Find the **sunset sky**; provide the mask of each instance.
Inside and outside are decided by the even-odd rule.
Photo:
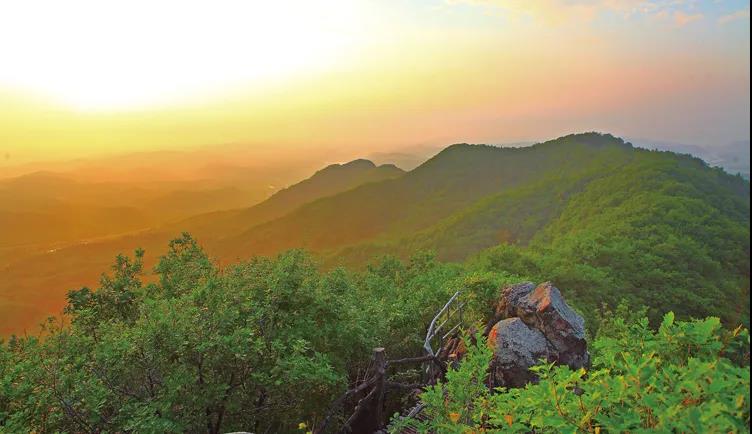
[[[197,1],[187,0],[0,0],[0,166],[44,159],[64,159],[140,150],[177,149],[229,143],[268,148],[332,146],[371,151],[460,142],[502,143],[545,139],[572,132],[598,130],[628,137],[704,145],[721,145],[750,138],[750,2],[726,0],[322,0]]]

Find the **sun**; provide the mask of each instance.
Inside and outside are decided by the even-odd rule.
[[[0,69],[0,86],[16,87],[51,97],[79,109],[90,110],[124,109],[169,103],[186,98],[223,91],[238,86],[263,86],[274,81],[312,73],[336,65],[356,47],[363,34],[359,24],[366,16],[360,1],[247,0],[243,1],[139,0],[117,1],[93,0],[26,0],[0,3],[0,53],[3,65]]]

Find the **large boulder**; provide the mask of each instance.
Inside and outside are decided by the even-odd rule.
[[[522,283],[505,287],[501,291],[501,297],[498,302],[496,311],[498,317],[502,318],[516,317],[518,306],[522,305],[522,300],[535,290],[536,286],[531,282],[524,282]]]
[[[528,369],[536,364],[541,359],[548,359],[550,355],[549,344],[545,337],[539,330],[531,328],[519,318],[510,318],[498,322],[490,331],[487,342],[494,352],[494,357],[491,369],[492,381],[496,386],[521,387],[536,378]]]
[[[585,334],[584,319],[570,308],[563,298],[560,291],[550,282],[545,282],[537,286],[529,282],[503,288],[497,307],[495,320],[499,320],[488,332],[488,344],[493,346],[495,355],[493,363],[494,383],[498,386],[518,387],[534,379],[527,369],[542,358],[554,362],[567,365],[574,369],[588,366],[590,361]]]

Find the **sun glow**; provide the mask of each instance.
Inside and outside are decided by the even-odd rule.
[[[87,0],[25,0],[0,3],[0,85],[22,88],[85,110],[127,109],[169,103],[223,91],[235,86],[260,86],[299,75],[307,75],[334,66],[349,54],[363,35],[360,21],[365,15],[360,2],[288,0],[241,1],[141,0],[117,1]]]
[[[637,8],[632,1],[583,0],[0,0],[0,167],[53,158],[75,158],[135,150],[176,149],[226,143],[289,148],[332,146],[354,149],[398,149],[408,143],[439,145],[455,142],[519,142],[554,137],[576,131],[607,131],[619,135],[701,145],[726,143],[749,137],[749,2],[744,0],[717,2],[653,2],[657,8]]]

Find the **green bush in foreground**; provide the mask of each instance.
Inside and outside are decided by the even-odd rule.
[[[498,273],[466,273],[460,265],[440,263],[430,254],[416,255],[407,263],[388,257],[374,262],[362,273],[339,268],[322,272],[311,255],[297,249],[272,258],[257,258],[219,269],[188,234],[171,242],[168,251],[151,273],[143,265],[144,251],[137,251],[134,257],[119,255],[109,274],[103,275],[98,288],[70,291],[64,321],[50,320],[39,337],[15,337],[0,343],[0,433],[144,433],[297,432],[301,420],[315,427],[336,397],[360,380],[368,365],[373,347],[387,347],[391,358],[409,357],[421,352],[421,331],[456,289],[466,291],[468,298],[467,318],[485,317],[497,287],[515,278]]]
[[[380,258],[361,271],[343,269],[321,270],[313,257],[297,249],[272,258],[255,258],[224,268],[217,267],[188,234],[173,241],[153,271],[145,270],[140,249],[133,257],[119,256],[109,274],[103,275],[98,288],[70,291],[64,320],[47,322],[40,337],[15,337],[0,343],[0,433],[216,433],[238,431],[296,433],[300,424],[317,427],[334,399],[361,381],[369,363],[372,347],[386,347],[390,359],[420,355],[425,327],[456,290],[462,291],[468,324],[479,324],[492,314],[500,287],[527,279],[516,270],[491,270],[437,261],[432,254],[416,254],[407,262],[390,257]],[[423,429],[444,432],[510,429],[544,431],[670,429],[689,431],[709,426],[728,431],[744,430],[749,420],[749,371],[738,366],[747,364],[749,342],[745,331],[726,332],[717,319],[675,324],[669,315],[656,333],[650,330],[642,309],[620,307],[615,313],[593,314],[591,332],[599,335],[592,347],[597,365],[587,374],[549,366],[540,366],[541,385],[491,395],[484,384],[490,352],[485,346],[474,347],[460,368],[448,374],[445,393],[438,387],[423,394],[432,420]],[[335,430],[349,415],[350,408],[342,408],[329,425]],[[402,408],[401,395],[390,395],[388,413]],[[575,384],[586,392],[579,397],[570,391]],[[552,401],[552,389],[556,393],[561,415]]]
[[[544,363],[533,368],[541,380],[522,389],[502,389],[492,392],[483,385],[492,351],[481,341],[469,350],[462,364],[449,372],[445,383],[431,387],[421,395],[428,421],[423,422],[395,419],[393,433],[410,424],[421,432],[450,433],[533,432],[749,432],[750,406],[749,333],[740,327],[730,332],[722,328],[717,318],[680,322],[674,322],[674,314],[666,314],[659,330],[650,330],[646,318],[630,324],[616,317],[607,328],[609,334],[600,336],[593,343],[594,363],[591,370],[576,370]]]

